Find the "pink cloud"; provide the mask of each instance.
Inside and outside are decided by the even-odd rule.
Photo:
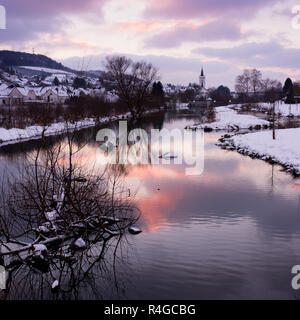
[[[71,46],[83,48],[92,49],[98,47],[93,44],[87,42],[70,39],[63,37],[54,37],[50,39],[50,41],[51,43],[57,46],[62,46],[69,47]]]
[[[164,25],[164,23],[160,22],[151,22],[139,21],[135,21],[133,22],[129,22],[123,23],[117,26],[116,29],[119,31],[126,31],[138,33],[142,33],[141,34],[155,31],[161,29]]]

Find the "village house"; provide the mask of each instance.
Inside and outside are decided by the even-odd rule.
[[[43,103],[64,104],[69,97],[67,88],[63,87],[32,87],[34,88],[27,87],[23,88],[10,85],[2,84],[0,87],[0,105],[4,106],[5,105],[9,106],[20,105],[26,103]]]
[[[43,88],[40,94],[41,95],[41,99],[46,103],[61,104],[65,104],[66,100],[68,100],[70,96],[69,95],[67,92],[67,89],[64,89],[60,87],[54,87],[48,88],[50,87],[46,87],[44,88]]]
[[[6,84],[1,84],[0,87],[0,105],[9,105],[9,94],[11,90]]]
[[[24,93],[21,92],[20,88],[14,87],[13,86],[1,85],[0,90],[0,105],[19,105],[23,103],[24,101]]]

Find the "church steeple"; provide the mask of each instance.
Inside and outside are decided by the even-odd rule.
[[[201,69],[201,74],[199,78],[199,83],[201,88],[205,88],[205,86],[206,78],[204,74],[203,67]]]

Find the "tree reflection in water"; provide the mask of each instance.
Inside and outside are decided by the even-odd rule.
[[[0,221],[0,241],[1,249],[0,258],[7,271],[7,288],[2,293],[1,299],[100,299],[123,295],[122,284],[117,268],[118,263],[124,264],[122,245],[126,241],[128,229],[136,223],[139,217],[138,209],[130,202],[127,192],[123,190],[122,183],[123,170],[117,166],[112,166],[97,174],[80,162],[81,154],[84,148],[84,143],[74,143],[74,135],[69,133],[65,143],[59,143],[49,149],[40,147],[37,151],[29,154],[17,175],[7,177],[3,179]]]
[[[8,273],[7,290],[1,293],[1,299],[97,299],[122,297],[126,295],[124,278],[130,278],[128,268],[123,268],[126,263],[126,250],[130,249],[127,234],[128,228],[137,222],[139,214],[138,210],[132,203],[134,196],[134,190],[123,189],[129,168],[125,165],[117,165],[106,168],[100,173],[91,172],[91,163],[87,169],[82,165],[81,161],[86,161],[84,149],[86,144],[98,146],[95,138],[98,128],[93,128],[57,137],[45,137],[40,141],[35,141],[16,147],[21,152],[20,159],[25,158],[25,163],[20,163],[20,169],[2,183],[0,225],[0,244],[6,255],[1,254],[0,263],[5,265]],[[57,197],[61,192],[62,183],[66,193],[63,210],[59,212],[60,220],[55,222],[57,230],[50,229],[50,234],[44,234],[39,227],[47,227],[48,220],[45,215],[50,209],[57,209]],[[149,130],[153,128],[161,129],[166,118],[165,113],[144,120],[140,125],[129,123],[130,130],[137,126]],[[42,259],[35,257],[34,244],[39,244],[64,234],[68,236],[46,245],[48,251]],[[9,146],[3,151],[13,157],[17,154],[14,146]],[[74,248],[74,242],[80,238],[86,243],[84,248]],[[24,251],[15,253],[7,252],[26,247]],[[52,290],[52,285],[57,280],[59,286]],[[88,221],[91,216],[95,219],[91,226]],[[114,123],[111,128],[118,130],[118,124]],[[126,269],[126,274],[120,274],[120,269]],[[119,219],[114,222],[110,217]]]
[[[125,285],[122,281],[122,274],[118,275],[117,263],[126,263],[123,256],[120,247],[126,235],[122,234],[117,239],[111,236],[104,240],[96,243],[90,243],[89,248],[82,251],[74,253],[71,257],[65,257],[58,253],[48,258],[49,267],[45,270],[30,264],[24,263],[15,265],[8,269],[8,273],[7,290],[3,291],[1,299],[29,299],[38,300],[43,299],[66,300],[89,299],[106,299],[110,297],[122,297],[125,293]],[[59,283],[59,287],[53,290],[52,285],[56,279]]]

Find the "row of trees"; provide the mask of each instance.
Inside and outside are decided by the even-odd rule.
[[[143,61],[135,62],[124,56],[112,56],[106,58],[106,71],[111,85],[119,97],[118,108],[124,111],[129,111],[134,119],[140,118],[146,110],[150,108],[163,106],[166,100],[162,84],[158,79],[158,70],[150,63]],[[261,71],[256,69],[245,69],[243,73],[237,76],[235,87],[238,97],[232,96],[229,88],[222,85],[217,88],[213,88],[209,89],[209,97],[217,104],[227,104],[231,102],[243,102],[274,101],[286,96],[286,103],[293,103],[295,90],[291,80],[288,78],[283,89],[281,82],[269,78],[263,79]],[[198,89],[197,85],[190,85],[186,90],[178,93],[178,99],[183,102],[193,101],[197,95]],[[75,79],[73,84],[75,88],[87,88],[86,81],[82,78]],[[56,84],[59,79],[55,79]]]
[[[261,100],[262,99],[267,101],[271,99],[279,99],[282,95],[282,85],[279,81],[270,79],[269,78],[263,79],[261,71],[254,69],[245,69],[243,74],[237,76],[236,80],[235,89],[238,94],[239,94],[239,98],[245,102]]]
[[[16,128],[24,128],[28,126],[35,125],[47,126],[56,122],[63,122],[67,121],[72,122],[79,121],[86,118],[93,118],[98,119],[104,117],[112,116],[118,114],[122,114],[127,112],[126,107],[120,101],[114,102],[107,101],[104,97],[81,96],[79,97],[72,97],[67,101],[68,105],[64,106],[60,104],[55,105],[51,104],[47,104],[31,103],[23,105],[18,105],[14,107],[4,108],[0,108],[0,126],[7,129]]]

